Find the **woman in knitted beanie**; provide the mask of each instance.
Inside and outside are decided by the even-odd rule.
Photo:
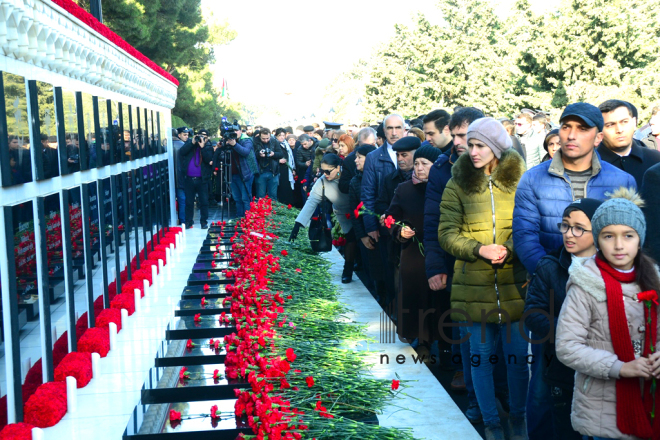
[[[472,361],[472,378],[477,399],[484,420],[486,439],[505,439],[496,404],[493,376],[493,363],[488,359],[501,343],[506,358],[498,361],[506,363],[510,401],[509,424],[510,440],[527,440],[526,405],[529,377],[528,365],[524,360],[528,353],[528,344],[520,321],[524,310],[523,287],[526,280],[526,271],[514,252],[512,237],[512,220],[516,187],[526,168],[524,159],[512,148],[511,138],[501,124],[493,118],[480,118],[471,123],[467,130],[468,153],[460,156],[452,168],[452,176],[444,191],[440,208],[439,243],[444,250],[456,257],[451,293],[452,321],[467,322],[470,338],[470,351]]]
[[[660,377],[660,356],[657,346],[660,329],[658,294],[660,287],[660,274],[654,261],[642,251],[646,233],[646,222],[640,207],[643,203],[634,191],[621,188],[597,209],[592,219],[592,234],[599,250],[596,257],[570,267],[566,298],[559,316],[556,339],[556,353],[560,362],[577,371],[572,406],[571,423],[579,433],[599,439],[645,439],[660,440],[660,384],[656,383]]]

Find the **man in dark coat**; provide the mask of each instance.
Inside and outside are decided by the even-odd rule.
[[[632,104],[624,101],[614,99],[603,102],[599,107],[604,120],[603,139],[597,150],[602,160],[611,164],[633,176],[639,188],[641,185],[644,174],[648,168],[660,162],[660,151],[644,148],[642,142],[633,138],[637,124]]]
[[[213,148],[208,140],[209,132],[205,129],[200,129],[191,141],[190,138],[180,149],[181,165],[186,177],[185,183],[186,207],[185,220],[186,228],[192,228],[193,224],[194,208],[194,203],[195,197],[197,194],[200,211],[200,221],[202,229],[208,228],[208,184],[212,177],[212,169],[211,164],[213,157]]]
[[[355,158],[356,152],[354,149],[344,160],[342,167],[342,173],[339,180],[339,190],[344,193],[349,193],[349,185],[354,175],[356,175]],[[356,149],[363,145],[375,145],[376,141],[376,134],[375,130],[369,127],[364,127],[358,133],[358,145],[355,147]]]
[[[438,230],[440,218],[440,205],[443,193],[447,183],[451,178],[451,170],[458,157],[467,151],[467,130],[470,123],[485,116],[480,110],[472,107],[466,107],[458,110],[451,117],[448,124],[452,138],[450,150],[439,156],[430,170],[428,183],[425,196],[424,213],[424,240],[426,277],[431,290],[440,291],[439,294],[449,296],[449,291],[445,292],[451,284],[451,280],[455,258],[443,250],[438,243]],[[479,409],[471,379],[471,366],[469,360],[470,348],[469,339],[462,344],[456,344],[452,346],[453,356],[460,355],[463,362],[458,367],[451,384],[452,389],[458,391],[467,390],[469,402],[467,417],[473,423],[481,422],[481,413]],[[461,340],[461,328],[455,327],[452,336],[453,340]]]
[[[648,223],[649,222],[660,218],[660,164],[656,164],[647,170],[644,175],[641,190],[641,196],[645,203],[643,210]],[[660,228],[648,228],[645,244],[645,249],[655,261],[660,261]]]
[[[176,130],[177,136],[173,138],[172,146],[173,148],[173,153],[176,195],[176,199],[178,204],[178,217],[180,224],[185,222],[185,173],[181,166],[181,162],[180,151],[183,146],[189,139],[190,130],[186,127],[181,127]]]
[[[393,171],[383,179],[381,188],[374,206],[374,211],[381,216],[387,210],[394,196],[395,191],[399,184],[409,180],[412,176],[414,151],[422,145],[420,139],[416,137],[406,136],[396,141],[392,148],[397,156],[397,169]],[[381,257],[381,263],[385,269],[385,282],[387,293],[384,304],[390,303],[395,297],[398,284],[398,273],[400,246],[398,242],[393,242],[387,228],[381,225],[379,233],[380,239],[378,243]]]
[[[267,193],[272,200],[277,201],[277,192],[279,184],[279,173],[280,171],[279,160],[283,158],[284,154],[280,145],[275,138],[271,136],[271,132],[268,128],[262,127],[259,133],[259,136],[255,136],[253,142],[254,149],[259,169],[259,175],[256,180],[256,197],[259,198],[265,197]]]

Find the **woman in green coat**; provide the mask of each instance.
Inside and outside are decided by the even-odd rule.
[[[514,253],[512,239],[512,217],[516,187],[525,169],[524,159],[512,148],[512,142],[503,126],[494,118],[483,118],[475,121],[467,128],[468,153],[459,157],[452,169],[452,176],[444,191],[440,208],[439,243],[444,250],[456,257],[451,293],[452,320],[465,322],[469,333],[473,384],[486,427],[486,439],[505,439],[496,406],[493,373],[494,357],[497,344],[502,343],[505,357],[496,362],[506,362],[510,401],[509,423],[510,439],[527,439],[525,415],[527,390],[529,375],[527,363],[527,341],[520,321],[524,308],[523,287],[526,277],[525,269]]]

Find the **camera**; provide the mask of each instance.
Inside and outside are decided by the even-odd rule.
[[[203,145],[204,143],[202,136],[198,135],[197,134],[194,138],[194,143],[201,144]]]
[[[260,153],[264,154],[265,157],[269,157],[272,151],[272,149],[271,149],[267,147],[267,148],[261,150]]]
[[[79,154],[70,155],[68,159],[72,161],[72,163],[79,163]]]
[[[221,122],[221,135],[224,140],[238,140],[238,133],[237,133],[240,129],[240,127],[237,120],[234,120],[233,124],[229,124],[226,117],[222,117]]]

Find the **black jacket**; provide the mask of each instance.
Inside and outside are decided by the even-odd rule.
[[[201,168],[202,180],[205,182],[210,181],[212,177],[212,168],[210,163],[213,159],[213,148],[208,141],[203,148],[202,146],[200,155],[201,161]],[[180,148],[181,167],[184,175],[187,176],[189,163],[194,159],[195,151],[199,148],[197,144],[193,144],[192,139],[190,139]]]
[[[622,157],[608,149],[602,142],[597,149],[602,160],[609,163],[633,176],[637,184],[638,188],[641,187],[644,174],[648,168],[660,162],[660,151],[645,148],[640,141],[633,139],[632,147],[629,155]]]
[[[355,210],[361,201],[362,172],[356,171],[356,173],[350,181],[348,195],[349,193],[349,202],[351,210]],[[354,234],[358,240],[367,236],[363,221],[363,217],[361,214],[357,219],[353,214],[351,217]]]
[[[656,221],[660,216],[660,163],[648,169],[644,175],[641,190],[641,195],[645,203],[643,211],[648,222]],[[645,249],[655,261],[660,261],[660,228],[648,227],[646,232]]]
[[[398,185],[408,180],[409,180],[411,174],[403,172],[397,169],[388,175],[387,175],[383,181],[383,185],[376,200],[375,207],[375,212],[382,215],[389,207],[394,196],[394,193]]]
[[[296,172],[298,176],[300,181],[304,179],[308,168],[307,161],[314,161],[315,148],[313,146],[308,149],[306,149],[301,145],[294,150],[294,158],[296,166]]]
[[[259,173],[269,171],[273,173],[273,175],[279,175],[280,170],[279,161],[280,159],[284,158],[284,153],[279,143],[272,135],[268,144],[268,145],[263,144],[259,136],[255,136],[253,140],[253,146],[258,165]],[[273,156],[267,157],[261,157],[260,152],[268,148],[274,152]]]
[[[185,189],[185,173],[181,166],[181,157],[180,153],[182,146],[183,148],[184,142],[178,137],[174,138],[172,143],[173,151],[173,159],[175,171],[175,187],[178,189]]]
[[[537,265],[536,270],[527,290],[525,309],[526,314],[525,325],[530,328],[536,338],[545,338],[548,334],[552,325],[555,331],[561,308],[566,297],[566,285],[569,277],[568,270],[572,262],[572,257],[563,246],[558,250],[554,251],[542,258]],[[552,338],[544,343],[542,360],[543,366],[544,378],[550,385],[569,390],[573,389],[575,371],[561,363],[557,358],[555,352],[555,340]],[[539,312],[529,313],[533,310],[542,310],[550,315],[550,319]]]
[[[357,171],[355,163],[355,159],[356,155],[355,150],[345,157],[342,164],[342,169],[338,184],[339,189],[342,193],[349,194],[349,187],[352,179],[356,174]]]

